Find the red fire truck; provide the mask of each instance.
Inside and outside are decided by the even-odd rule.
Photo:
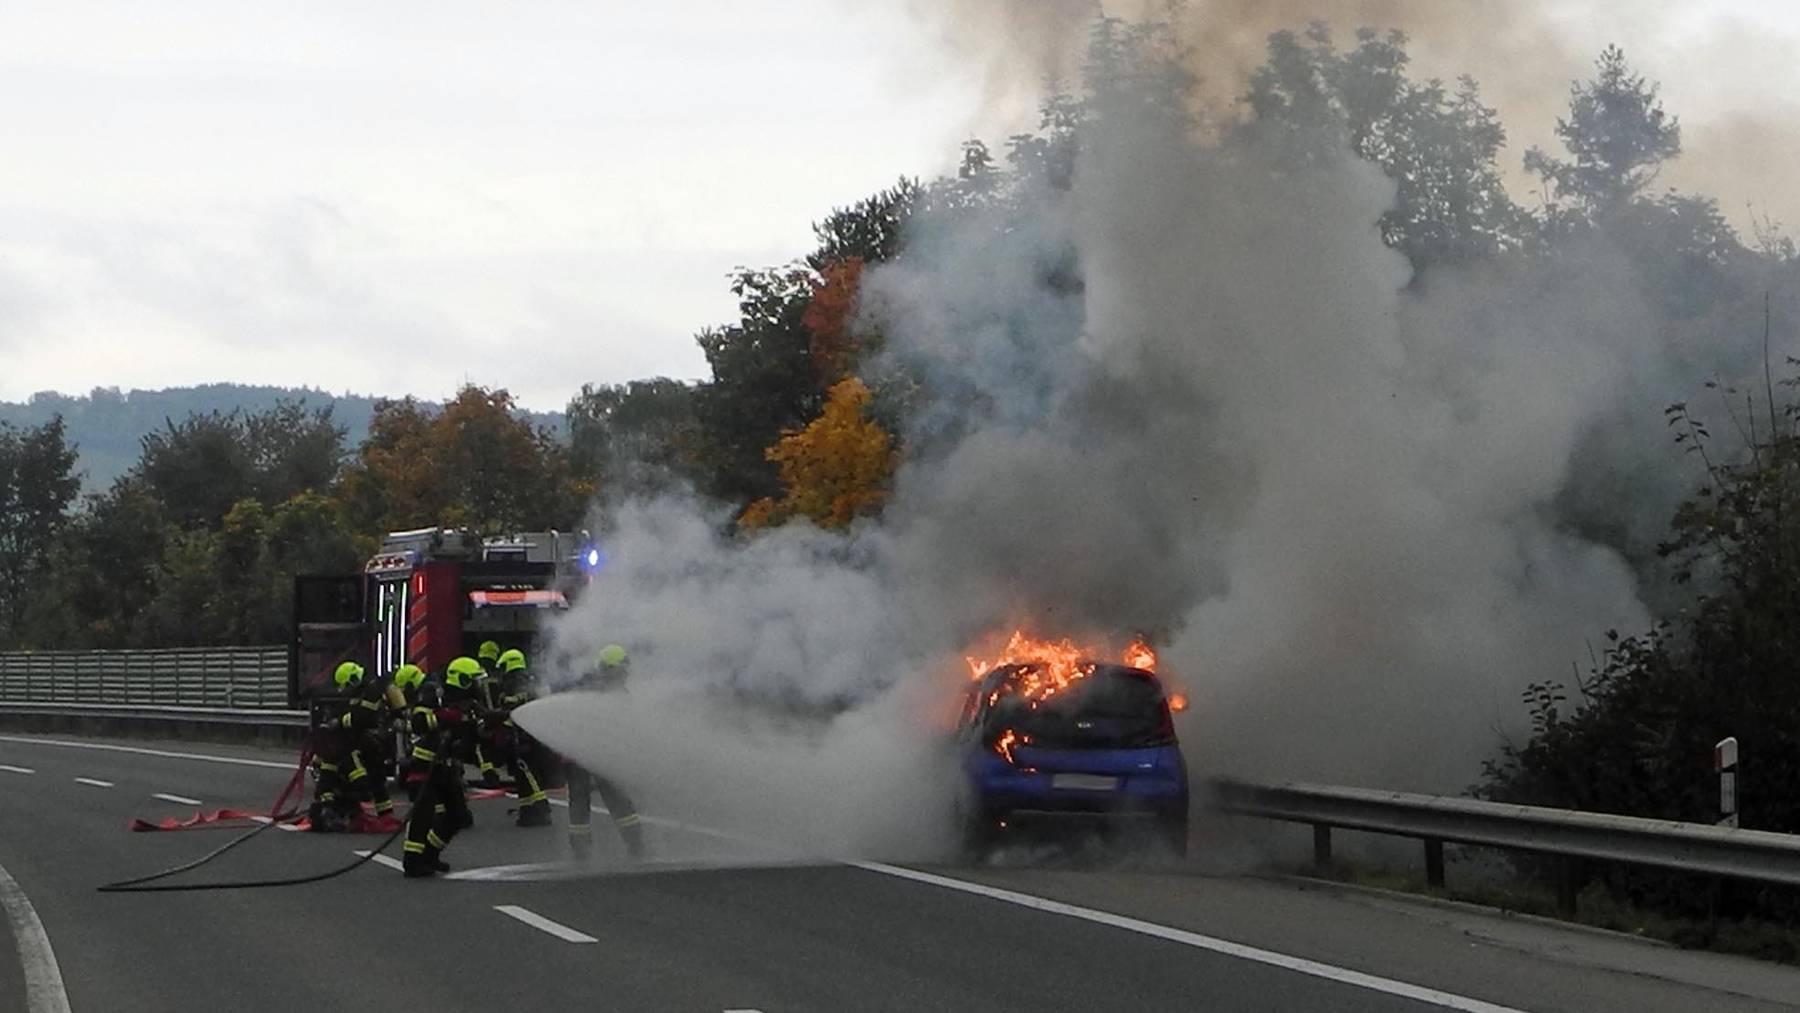
[[[335,692],[332,674],[341,661],[356,660],[373,676],[384,677],[405,662],[436,674],[457,655],[474,655],[481,641],[492,639],[503,649],[517,647],[531,656],[545,618],[564,610],[602,560],[585,533],[548,531],[489,538],[461,529],[429,528],[390,533],[360,574],[296,577],[293,635],[289,650],[289,705],[302,708]]]

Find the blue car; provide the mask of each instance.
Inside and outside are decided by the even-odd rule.
[[[1186,853],[1189,792],[1186,769],[1163,686],[1152,672],[1123,665],[1088,663],[1081,666],[1082,675],[1046,694],[1040,665],[1003,664],[986,673],[972,686],[959,722],[958,747],[966,784],[963,812],[968,848],[978,855],[1028,826],[1085,824],[1154,834],[1180,855]]]

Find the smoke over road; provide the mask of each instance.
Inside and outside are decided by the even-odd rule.
[[[558,651],[582,659],[610,640],[632,647],[635,667],[626,692],[566,695],[532,706],[523,721],[554,745],[633,787],[643,806],[832,852],[923,853],[945,841],[949,777],[938,746],[977,642],[1014,628],[1104,641],[1146,630],[1194,700],[1182,734],[1196,770],[1454,791],[1466,786],[1517,718],[1524,683],[1565,675],[1607,628],[1637,629],[1648,621],[1631,569],[1611,550],[1570,533],[1553,509],[1576,473],[1626,468],[1659,442],[1660,395],[1694,382],[1614,250],[1594,247],[1536,267],[1474,267],[1413,289],[1406,261],[1385,246],[1375,224],[1395,195],[1378,170],[1352,158],[1281,172],[1254,145],[1199,141],[1177,116],[1104,103],[1084,132],[1072,187],[1021,187],[1001,210],[926,213],[913,221],[904,254],[868,274],[860,324],[885,336],[889,368],[920,380],[908,454],[883,517],[841,536],[794,524],[747,541],[721,535],[726,517],[686,497],[627,504],[612,519],[611,568],[558,631]]]

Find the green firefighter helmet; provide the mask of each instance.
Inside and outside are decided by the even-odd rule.
[[[501,673],[510,673],[525,669],[527,665],[526,657],[522,651],[516,648],[506,650],[498,656],[496,664]]]
[[[608,644],[600,650],[598,657],[599,666],[603,669],[613,669],[623,666],[627,660],[627,652],[623,646],[616,644]]]
[[[501,656],[500,648],[497,642],[491,639],[483,641],[479,646],[476,657],[481,661],[494,661]]]
[[[335,670],[333,678],[336,686],[341,689],[349,688],[360,684],[364,676],[364,668],[356,662],[347,660],[339,664]]]
[[[393,684],[403,689],[415,689],[422,685],[425,678],[425,673],[420,667],[414,664],[408,663],[400,666],[396,669],[393,678]]]
[[[447,666],[445,674],[445,684],[451,688],[464,689],[471,687],[477,679],[483,675],[483,669],[476,659],[465,656],[461,656],[452,660]]]

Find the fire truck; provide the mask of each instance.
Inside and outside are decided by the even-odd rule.
[[[538,532],[484,538],[468,530],[435,527],[389,533],[359,574],[296,576],[293,633],[289,649],[289,706],[306,707],[337,694],[332,675],[341,661],[356,660],[373,676],[384,677],[406,662],[437,674],[457,655],[474,655],[483,640],[495,640],[502,649],[519,648],[531,657],[546,618],[566,610],[602,559],[584,532]]]

